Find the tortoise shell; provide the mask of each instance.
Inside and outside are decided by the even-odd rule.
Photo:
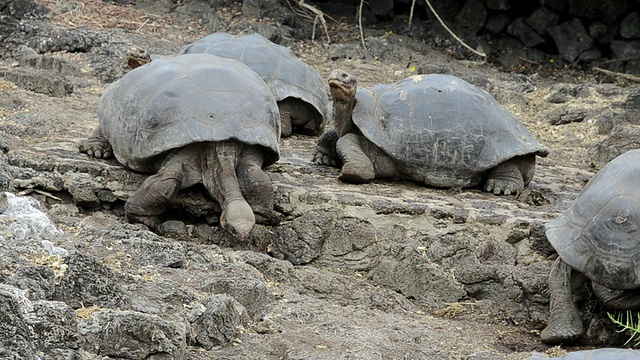
[[[457,186],[466,187],[476,185],[484,172],[513,157],[530,154],[546,156],[549,151],[540,144],[519,120],[506,110],[487,92],[455,76],[434,74],[413,76],[389,85],[380,84],[368,89],[359,89],[356,95],[356,103],[353,114],[353,121],[363,135],[393,158],[399,165],[400,170],[430,185],[448,187]]]
[[[640,189],[637,185],[640,174],[640,150],[631,150],[615,158],[594,175],[569,208],[558,218],[546,224],[546,234],[549,241],[561,258],[571,267],[584,274],[594,282],[612,289],[632,289],[640,287]]]
[[[133,170],[149,172],[157,171],[158,158],[171,149],[179,148],[192,143],[220,141],[235,139],[247,144],[261,145],[265,150],[265,166],[279,159],[280,120],[276,101],[265,82],[252,70],[241,62],[206,54],[191,54],[177,57],[158,59],[133,70],[109,86],[102,95],[99,106],[100,127],[111,145],[116,159]]]
[[[255,33],[235,36],[222,32],[209,35],[181,49],[178,54],[206,53],[242,61],[260,75],[269,86],[278,101],[290,97],[297,98],[311,105],[317,111],[316,118],[320,120],[317,125],[317,129],[322,129],[330,117],[331,107],[323,81],[319,73],[315,69],[298,58],[290,49],[272,42],[260,35]]]

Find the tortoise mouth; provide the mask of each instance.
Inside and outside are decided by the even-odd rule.
[[[330,79],[328,82],[334,100],[349,101],[355,98],[355,91],[354,87],[350,84],[345,82],[338,79]]]
[[[342,81],[338,79],[330,79],[328,82],[329,86],[332,88],[342,88],[346,86],[348,84],[346,84]]]

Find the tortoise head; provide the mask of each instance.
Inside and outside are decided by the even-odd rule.
[[[338,69],[334,69],[331,73],[328,80],[333,100],[339,102],[350,102],[355,100],[356,93],[357,87],[357,81],[355,77],[345,71]]]
[[[239,242],[246,242],[255,224],[255,216],[252,209],[244,199],[234,199],[227,204],[221,215],[220,222],[221,226]]]

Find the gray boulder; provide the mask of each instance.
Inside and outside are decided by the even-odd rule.
[[[548,27],[558,24],[560,16],[543,5],[534,10],[531,14],[525,21],[527,25],[534,29],[537,33],[541,35],[545,35]]]
[[[562,24],[549,27],[548,32],[553,39],[560,54],[566,61],[572,62],[584,51],[588,49],[593,45],[593,41],[578,18],[574,18]]]
[[[112,357],[136,360],[149,359],[183,359],[186,352],[186,326],[184,322],[178,320],[174,321],[163,319],[158,316],[134,311],[103,310],[94,312],[87,317],[79,320],[78,325],[78,333],[82,339],[81,345],[84,350],[100,355]]]
[[[485,24],[486,20],[487,12],[482,2],[477,0],[468,0],[456,16],[454,21],[459,25],[467,28],[474,32],[477,32],[483,28]]]
[[[611,42],[610,46],[613,58],[620,59],[627,59],[636,57],[640,56],[640,40],[633,40],[629,41],[621,40],[615,40]]]
[[[596,1],[590,0],[568,0],[569,12],[572,15],[600,21],[609,24],[615,21],[617,17],[625,11],[627,7],[626,0],[620,0]]]
[[[620,24],[620,33],[623,38],[629,39],[633,39],[640,38],[640,12],[636,11],[631,13],[624,18]]]
[[[540,36],[527,24],[523,18],[518,18],[507,27],[507,33],[511,34],[522,42],[525,46],[530,47],[534,47],[538,45],[542,44],[546,41]]]

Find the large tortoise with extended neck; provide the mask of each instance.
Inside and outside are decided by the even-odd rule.
[[[153,173],[124,204],[127,220],[155,227],[161,214],[180,190],[201,182],[222,207],[221,226],[239,240],[246,240],[256,220],[270,217],[273,209],[273,189],[267,174],[261,169],[279,159],[280,120],[276,101],[264,81],[252,70],[241,62],[205,54],[194,54],[157,60],[133,70],[107,88],[101,98],[98,111],[100,123],[91,138],[79,146],[81,151],[95,158],[107,158],[114,155],[119,162],[134,170]]]
[[[357,89],[356,77],[341,70],[335,70],[330,74],[329,83],[334,104],[333,126],[322,135],[318,143],[314,161],[326,165],[342,165],[340,180],[356,183],[369,182],[376,178],[402,178],[437,187],[458,188],[472,187],[482,183],[485,189],[496,194],[518,194],[528,185],[534,174],[536,156],[545,156],[549,153],[518,120],[501,106],[489,93],[457,77],[446,75],[416,75],[390,85],[377,85],[369,89]]]
[[[222,32],[218,32],[202,38],[180,50],[177,55],[183,54],[206,53],[242,61],[262,77],[270,88],[278,103],[281,117],[281,129],[283,138],[295,132],[310,135],[317,135],[321,133],[329,117],[330,107],[323,80],[315,69],[298,58],[290,49],[272,42],[260,35],[255,33],[235,36]]]
[[[640,150],[631,150],[619,156],[606,165],[592,178],[573,203],[560,217],[546,224],[546,237],[559,255],[549,275],[550,305],[550,314],[547,327],[541,332],[541,339],[547,343],[567,343],[577,340],[585,333],[579,313],[573,302],[572,295],[572,288],[576,288],[585,277],[590,280],[595,294],[608,308],[623,310],[640,309],[640,188],[637,183],[640,178]]]

